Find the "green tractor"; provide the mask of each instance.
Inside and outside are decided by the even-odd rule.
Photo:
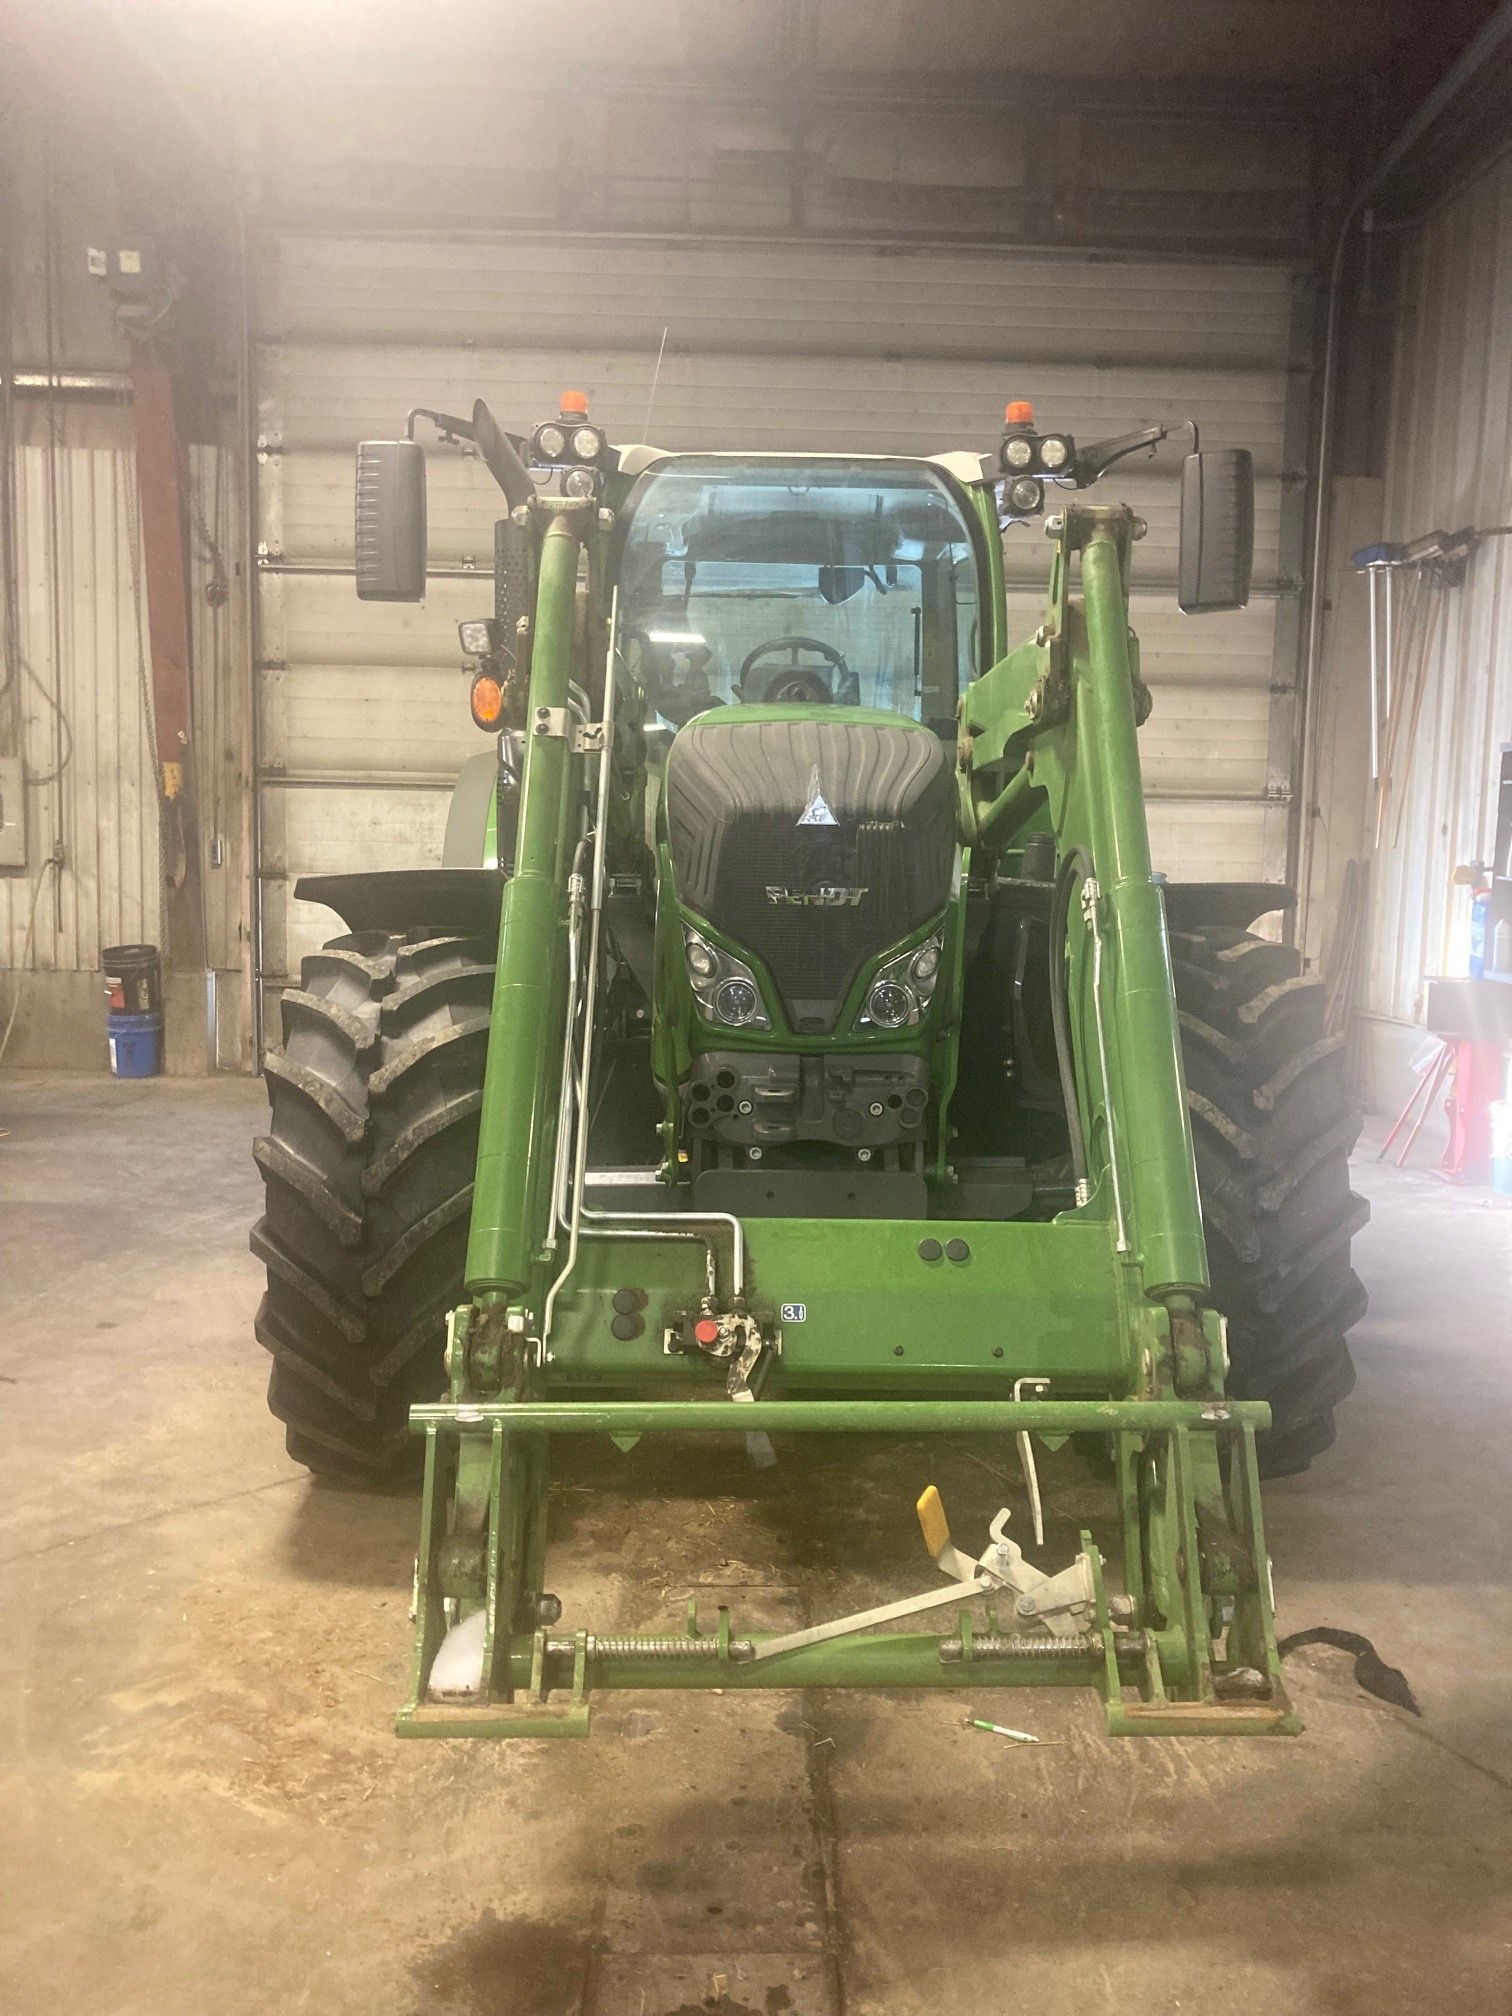
[[[1114,1732],[1294,1732],[1276,1647],[1259,1478],[1299,1470],[1328,1445],[1353,1373],[1344,1335],[1365,1306],[1348,1247],[1366,1209],[1350,1192],[1346,1158],[1360,1126],[1320,996],[1294,950],[1249,928],[1291,900],[1277,885],[1168,885],[1152,870],[1136,735],[1150,707],[1127,607],[1138,517],[1082,495],[1117,461],[1166,437],[1160,425],[1093,445],[1044,431],[1016,404],[995,447],[930,457],[677,453],[611,444],[573,393],[526,438],[505,433],[480,401],[471,418],[416,411],[403,441],[362,443],[357,466],[356,585],[367,599],[419,601],[427,578],[423,420],[483,459],[509,505],[496,527],[494,613],[461,626],[485,748],[458,779],[441,866],[301,880],[348,924],[282,998],[283,1047],[267,1057],[266,1211],[252,1238],[269,1276],[257,1323],[290,1453],[320,1475],[382,1481],[424,1465],[412,1693],[397,1722],[403,1735],[584,1734],[597,1688],[1059,1685],[1093,1688]],[[609,1636],[562,1612],[546,1572],[551,1438],[726,1435],[737,1461],[773,1462],[772,1439],[847,1432],[1012,1436],[1041,1541],[1036,1446],[1076,1438],[1113,1483],[1112,1557],[1086,1531],[1072,1560],[1036,1565],[996,1517],[979,1553],[956,1547],[933,1487],[917,1507],[934,1576],[925,1593],[781,1634],[750,1632],[737,1616]],[[1253,561],[1253,468],[1242,450],[1198,451],[1182,462],[1178,600],[1188,613],[1243,606]],[[1004,533],[1039,523],[1051,547],[1044,623],[1016,648],[1005,633]]]

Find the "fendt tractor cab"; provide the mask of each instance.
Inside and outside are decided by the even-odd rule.
[[[1016,402],[993,449],[929,457],[690,453],[611,445],[576,393],[527,437],[505,434],[480,401],[470,419],[417,409],[404,439],[358,450],[357,593],[417,602],[426,584],[424,421],[483,458],[510,507],[496,525],[494,612],[461,624],[474,719],[490,741],[458,779],[441,866],[301,881],[350,925],[283,999],[284,1047],[268,1057],[267,1212],[253,1236],[270,1276],[258,1324],[291,1451],[317,1471],[382,1478],[425,1452],[413,1691],[403,1734],[582,1734],[597,1687],[1050,1684],[1094,1687],[1115,1730],[1288,1731],[1260,1518],[1259,1472],[1306,1467],[1352,1379],[1342,1333],[1359,1312],[1346,1158],[1359,1121],[1296,953],[1246,928],[1291,899],[1272,885],[1162,885],[1151,866],[1135,734],[1151,706],[1127,612],[1138,517],[1082,494],[1120,459],[1166,438],[1163,425],[1084,447]],[[986,1433],[1016,1437],[1036,1546],[1044,1545],[1034,1440],[1100,1451],[1117,1485],[1117,1587],[1090,1532],[1070,1560],[1035,1565],[997,1517],[979,1553],[958,1550],[932,1488],[918,1506],[936,1581],[921,1595],[778,1635],[687,1625],[613,1637],[562,1613],[545,1571],[550,1437],[724,1433],[734,1463],[801,1462],[807,1432]],[[1243,450],[1198,451],[1182,464],[1176,599],[1190,613],[1242,607],[1252,572],[1253,473]],[[1009,648],[1002,540],[1037,525],[1050,537],[1049,606],[1032,640]],[[954,1606],[948,1627],[887,1628]]]

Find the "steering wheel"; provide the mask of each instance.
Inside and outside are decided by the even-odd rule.
[[[742,662],[735,684],[742,699],[758,699],[764,704],[826,704],[840,697],[842,682],[858,694],[858,684],[839,650],[821,640],[805,636],[771,639],[757,646]],[[758,695],[747,693],[747,683],[755,669],[764,659],[786,653],[790,659],[788,667],[778,667],[768,678],[765,692]],[[823,659],[834,675],[831,679],[819,667],[799,664],[800,653],[814,654]],[[844,698],[854,704],[849,694]]]

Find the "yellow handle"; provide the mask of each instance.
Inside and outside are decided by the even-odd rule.
[[[933,1558],[937,1558],[950,1543],[950,1532],[944,1506],[937,1488],[931,1483],[917,1500],[916,1509],[926,1547]]]

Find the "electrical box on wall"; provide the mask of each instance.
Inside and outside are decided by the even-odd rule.
[[[20,757],[0,757],[0,871],[8,869],[24,869],[26,865],[26,843],[23,765]]]

